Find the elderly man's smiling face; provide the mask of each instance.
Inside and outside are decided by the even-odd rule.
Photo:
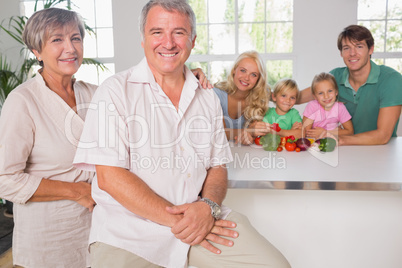
[[[184,14],[175,11],[171,12],[165,10],[159,6],[155,6],[149,11],[144,30],[144,38],[142,43],[147,61],[152,71],[155,76],[162,75],[176,75],[182,73],[184,64],[188,58],[195,43],[195,37],[191,41],[191,27],[189,18]]]

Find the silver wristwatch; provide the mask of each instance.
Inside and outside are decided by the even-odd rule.
[[[207,198],[201,198],[200,201],[202,201],[206,203],[210,206],[211,210],[211,215],[217,220],[219,220],[221,215],[221,208],[218,204],[211,200]]]

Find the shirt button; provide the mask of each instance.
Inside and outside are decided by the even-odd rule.
[[[180,149],[182,151],[184,151],[184,147],[181,146]]]
[[[189,179],[191,177],[191,173],[188,173],[187,176]]]

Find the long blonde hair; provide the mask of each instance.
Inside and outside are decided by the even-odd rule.
[[[244,111],[244,115],[245,119],[249,121],[258,120],[262,120],[268,108],[270,93],[270,88],[266,81],[266,72],[265,65],[258,52],[254,51],[246,51],[239,55],[234,64],[229,75],[228,76],[226,81],[218,82],[214,86],[226,92],[230,95],[232,95],[238,90],[234,82],[234,76],[235,70],[238,66],[242,59],[249,58],[254,60],[258,68],[260,76],[256,84],[253,89],[251,89],[249,94],[246,99],[246,107]]]

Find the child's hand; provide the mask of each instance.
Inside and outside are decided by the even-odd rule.
[[[260,121],[255,121],[249,125],[248,130],[253,137],[262,136],[263,136],[270,132],[270,125],[271,124]]]
[[[294,129],[301,129],[302,127],[302,123],[300,122],[295,122],[292,127],[291,129],[293,130]]]
[[[327,133],[327,131],[323,128],[317,127],[319,128],[317,128],[306,130],[306,137],[310,137],[316,139],[320,139],[326,137]]]

